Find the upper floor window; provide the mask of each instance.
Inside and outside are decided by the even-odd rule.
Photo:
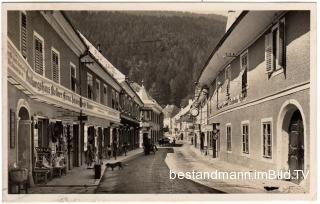
[[[115,109],[116,104],[115,100],[116,96],[115,98],[115,92],[112,88],[112,108]]]
[[[270,119],[269,121],[262,121],[262,131],[263,149],[263,157],[268,158],[272,158],[272,127]]]
[[[44,75],[44,40],[40,35],[35,32],[34,33],[34,68],[35,72],[41,75]]]
[[[245,51],[240,57],[240,68],[242,73],[241,88],[241,92],[242,98],[248,97],[247,96],[247,91],[248,85],[247,78],[248,62],[248,51]]]
[[[268,73],[269,77],[271,76],[273,72],[276,72],[285,68],[285,46],[286,48],[285,41],[285,19],[283,18],[274,26],[272,27],[270,32],[265,35],[265,52],[266,70],[267,74]]]
[[[242,135],[242,152],[246,154],[249,154],[249,123],[242,123],[242,127],[241,131]]]
[[[119,93],[117,92],[115,92],[115,109],[118,110],[119,110]]]
[[[232,151],[232,135],[231,128],[231,124],[227,124],[226,128],[226,132],[227,146],[227,151]]]
[[[27,57],[27,52],[26,54],[27,50],[27,17],[25,12],[20,12],[21,16],[20,14],[20,48],[22,56],[26,59]]]
[[[89,99],[93,99],[93,78],[91,74],[87,73],[87,95]]]
[[[76,72],[76,68],[74,64],[72,63],[70,63],[70,74],[71,86],[71,90],[75,92],[76,92],[77,87]]]
[[[60,83],[60,55],[58,51],[56,49],[52,48],[51,51],[51,60],[52,76],[52,80],[57,83]]]
[[[231,73],[231,68],[230,64],[227,68],[226,66],[225,73],[225,77],[226,89],[226,93],[227,99],[230,99],[230,89]]]
[[[100,91],[100,80],[96,79],[96,101],[100,103],[101,102]]]
[[[103,92],[104,104],[107,105],[108,103],[107,89],[107,85],[105,84],[104,83]]]

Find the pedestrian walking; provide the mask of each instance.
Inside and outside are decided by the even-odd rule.
[[[118,148],[117,147],[117,143],[115,140],[113,143],[113,155],[116,161],[117,157],[117,152]]]
[[[87,168],[91,168],[94,158],[93,145],[91,144],[88,145],[87,154],[87,161],[86,159],[87,163]]]
[[[107,148],[108,159],[111,159],[112,150],[110,145],[108,145]]]
[[[191,143],[193,146],[193,136],[191,139]]]
[[[173,141],[173,145],[174,147],[176,143],[176,139],[174,137]]]
[[[123,145],[123,151],[126,157],[127,155],[127,144],[126,141]]]

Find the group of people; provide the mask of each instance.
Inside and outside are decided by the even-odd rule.
[[[125,142],[120,148],[119,145],[115,140],[112,144],[113,145],[108,145],[106,148],[107,158],[110,159],[112,158],[110,157],[114,157],[115,161],[117,158],[118,152],[122,150],[122,154],[123,152],[125,156],[127,156],[128,148],[129,145]],[[89,144],[88,146],[87,153],[87,166],[90,167],[91,167],[93,163],[96,163],[100,161],[100,160],[97,149],[93,144]]]

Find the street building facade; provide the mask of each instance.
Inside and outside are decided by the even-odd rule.
[[[143,102],[131,86],[129,81],[127,77],[123,74],[108,61],[102,54],[100,48],[96,48],[91,42],[80,33],[81,37],[89,49],[89,57],[94,58],[92,59],[88,58],[87,61],[94,60],[98,63],[107,74],[102,78],[109,78],[113,80],[113,84],[115,87],[109,88],[109,85],[105,83],[100,84],[100,80],[96,81],[97,86],[101,93],[100,93],[102,97],[98,96],[98,99],[108,102],[111,107],[116,110],[120,112],[120,122],[113,122],[110,127],[110,132],[109,130],[104,140],[102,141],[103,147],[112,146],[113,144],[117,144],[118,150],[118,154],[122,154],[124,149],[128,150],[132,150],[139,147],[139,131],[140,121],[139,114],[140,109],[143,105]],[[100,70],[94,68],[91,70]],[[102,76],[100,71],[98,75]]]
[[[163,115],[162,108],[149,94],[144,86],[143,81],[141,86],[136,83],[133,84],[138,95],[141,99],[143,103],[143,107],[140,110],[140,131],[139,133],[140,137],[139,141],[140,143],[140,147],[142,147],[144,143],[146,143],[147,138],[153,144],[157,144],[160,139],[162,139],[163,135]]]
[[[208,60],[200,75],[195,93],[195,101],[190,110],[196,118],[196,128],[200,123],[199,133],[204,135],[204,145],[211,147],[209,155],[221,160],[259,170],[277,170],[290,171],[293,176],[297,173],[293,170],[301,170],[308,171],[310,167],[310,62],[310,11],[243,11],[233,18],[233,22],[229,23],[230,26]],[[310,181],[301,180],[291,180],[302,185]]]
[[[102,158],[105,144],[118,134],[113,131],[112,127],[120,124],[119,97],[122,87],[103,67],[98,61],[91,56],[86,45],[70,23],[63,12],[57,11],[8,11],[8,55],[8,125],[9,129],[8,140],[8,160],[9,178],[18,167],[27,169],[28,185],[57,176],[61,176],[61,173],[66,173],[74,167],[81,166],[88,162],[88,147],[90,147],[94,157]]]

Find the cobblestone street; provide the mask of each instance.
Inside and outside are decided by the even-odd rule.
[[[124,167],[121,171],[117,168],[112,171],[110,169],[106,170],[101,182],[96,191],[96,193],[111,193],[109,194],[118,193],[128,193],[132,194],[145,193],[155,193],[159,194],[174,193],[223,193],[219,191],[196,183],[186,179],[181,180],[179,179],[169,180],[169,169],[164,161],[168,152],[169,155],[172,150],[171,148],[159,148],[155,155],[152,154],[147,156],[142,155],[126,162],[124,162]]]

